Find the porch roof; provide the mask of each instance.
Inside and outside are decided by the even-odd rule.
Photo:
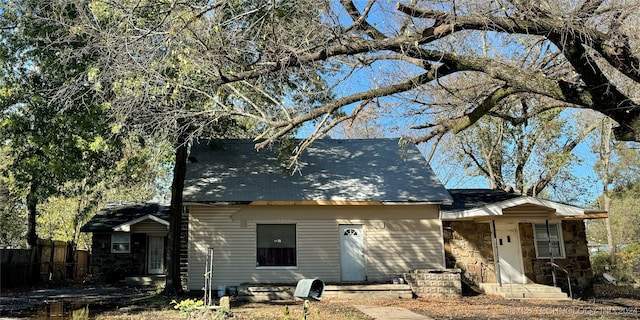
[[[505,213],[517,215],[528,214],[532,215],[537,214],[541,216],[554,216],[558,218],[580,218],[585,219],[606,217],[606,211],[595,209],[589,209],[554,201],[511,193],[502,190],[482,189],[448,189],[454,201],[452,205],[442,205],[441,210],[443,220],[460,220],[487,217],[494,217],[505,216]]]
[[[169,225],[169,206],[157,203],[143,202],[110,202],[103,208],[97,212],[95,216],[82,226],[80,232],[99,232],[128,231],[131,225],[147,220],[152,220],[167,226]]]

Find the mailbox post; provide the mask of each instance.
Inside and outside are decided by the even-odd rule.
[[[294,296],[303,299],[305,299],[304,303],[303,314],[303,319],[307,319],[307,314],[309,310],[309,302],[308,298],[318,301],[320,301],[324,292],[324,283],[322,280],[314,279],[303,279],[298,281],[294,294]]]

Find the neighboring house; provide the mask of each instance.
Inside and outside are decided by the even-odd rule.
[[[207,266],[212,266],[213,285],[268,284],[294,284],[302,278],[318,278],[328,283],[390,283],[392,278],[414,269],[445,269],[444,252],[439,205],[451,204],[451,197],[414,144],[403,146],[396,139],[333,140],[324,138],[313,143],[300,158],[301,170],[290,173],[274,150],[255,151],[253,140],[228,140],[208,145],[203,143],[192,145],[190,156],[193,162],[188,165],[183,200],[189,211],[188,290],[202,290]],[[207,252],[213,250],[212,264]]]
[[[80,230],[93,233],[90,264],[90,273],[103,276],[107,282],[114,282],[130,276],[165,274],[166,245],[169,223],[169,207],[155,203],[137,202],[124,202],[122,203],[110,203],[89,220]]]
[[[449,191],[453,198],[453,204],[442,207],[447,268],[462,268],[466,280],[481,287],[485,284],[537,284],[554,285],[554,281],[567,293],[569,289],[567,274],[571,280],[573,293],[582,296],[589,295],[592,288],[593,273],[591,268],[585,230],[584,219],[606,218],[606,213],[598,210],[591,210],[547,200],[497,190],[477,189],[454,189]]]

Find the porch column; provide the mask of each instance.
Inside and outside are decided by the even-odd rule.
[[[496,230],[495,219],[491,219],[492,232],[492,236],[494,252],[494,257],[496,265],[496,275],[500,288],[502,285],[501,274],[501,270],[499,253]]]

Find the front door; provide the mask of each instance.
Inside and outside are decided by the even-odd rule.
[[[514,222],[496,222],[495,225],[497,251],[500,271],[500,277],[503,283],[526,283],[524,273],[523,263],[520,243],[519,239],[518,224]]]
[[[361,282],[365,281],[365,267],[364,240],[363,229],[362,225],[340,225],[339,231],[340,233],[340,250],[341,272],[341,278],[343,282]]]
[[[160,274],[164,273],[164,237],[150,236],[148,244],[148,274]]]

